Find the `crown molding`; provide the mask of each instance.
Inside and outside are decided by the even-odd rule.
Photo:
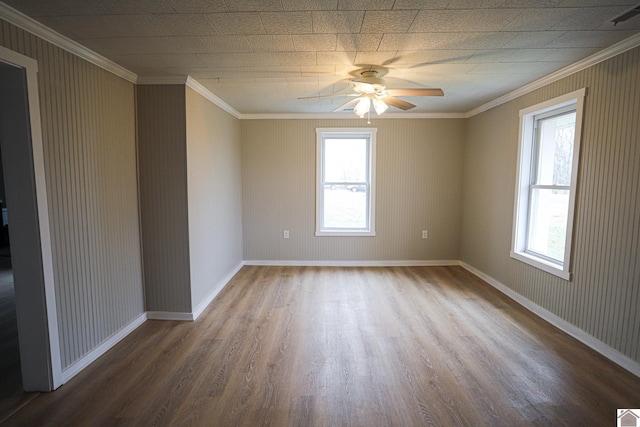
[[[186,80],[186,85],[228,113],[237,118],[240,119],[242,118],[242,114],[235,109],[210,91],[204,86],[196,80],[189,75]]]
[[[137,75],[112,61],[94,52],[88,48],[49,28],[30,17],[14,9],[0,1],[0,18],[39,37],[48,42],[53,44],[130,82],[136,83],[137,79]]]
[[[187,85],[188,76],[139,76],[137,79],[136,84],[141,85]]]
[[[333,119],[356,120],[361,119],[351,111],[336,113],[284,113],[262,114],[241,114],[240,118],[244,120],[283,119]],[[467,113],[385,113],[381,116],[375,115],[370,116],[372,120],[387,119],[450,119],[467,118]]]
[[[222,109],[238,119],[256,120],[265,119],[354,119],[353,115],[348,113],[285,113],[263,114],[242,114],[190,76],[169,77],[155,76],[145,76],[141,77],[86,47],[51,29],[0,1],[0,18],[41,38],[130,82],[138,84],[185,84]],[[570,65],[466,112],[440,113],[389,113],[374,118],[378,119],[410,119],[469,118],[510,101],[625,52],[640,46],[640,32],[575,63]]]
[[[184,85],[192,89],[214,104],[238,119],[242,119],[242,115],[236,110],[220,98],[215,95],[195,79],[190,76],[139,76],[136,83],[140,85]]]
[[[640,46],[640,32],[613,45],[559,70],[504,95],[480,106],[473,109],[466,113],[466,117],[469,118],[505,103],[564,78],[609,59],[634,48]]]

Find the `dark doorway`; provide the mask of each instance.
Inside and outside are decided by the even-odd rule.
[[[1,210],[0,227],[0,422],[30,398],[31,394],[23,392],[18,334],[15,293],[9,234],[9,216],[6,199],[4,173],[2,165],[2,153],[0,148],[0,206]],[[10,67],[0,61],[0,68]],[[0,115],[0,126],[3,120]]]

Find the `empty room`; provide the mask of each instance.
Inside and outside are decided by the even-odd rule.
[[[1,0],[0,5],[0,395],[0,425],[403,426],[640,425],[640,293],[640,5],[637,0],[94,0]]]

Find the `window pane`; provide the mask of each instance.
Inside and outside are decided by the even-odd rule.
[[[564,261],[564,252],[567,222],[569,199],[569,190],[540,189],[534,188],[532,191],[529,230],[527,249],[555,260],[561,263]]]
[[[324,140],[324,182],[366,182],[367,170],[367,140],[363,138],[357,139],[330,139],[328,138]]]
[[[557,116],[539,120],[538,122],[539,142],[539,147],[537,167],[537,176],[536,183],[542,185],[570,185],[571,181],[571,168],[573,156],[573,148],[575,129],[576,113],[575,111]]]
[[[338,186],[324,185],[324,221],[323,228],[350,229],[367,229],[367,203],[366,186],[362,185],[348,186]]]

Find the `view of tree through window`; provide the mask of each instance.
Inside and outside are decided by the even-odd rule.
[[[324,228],[345,229],[365,229],[367,225],[367,140],[362,138],[347,139],[341,138],[325,138],[324,143],[324,224]]]
[[[318,213],[316,234],[323,235],[353,233],[360,235],[367,233],[373,236],[371,199],[372,195],[373,140],[374,131],[369,129],[365,131],[356,129],[350,130],[333,129],[324,132],[318,128],[318,189],[317,197]]]
[[[537,148],[536,167],[533,185],[531,187],[531,206],[529,236],[527,249],[561,263],[564,259],[570,189],[576,114],[574,111],[563,114],[537,120]]]

